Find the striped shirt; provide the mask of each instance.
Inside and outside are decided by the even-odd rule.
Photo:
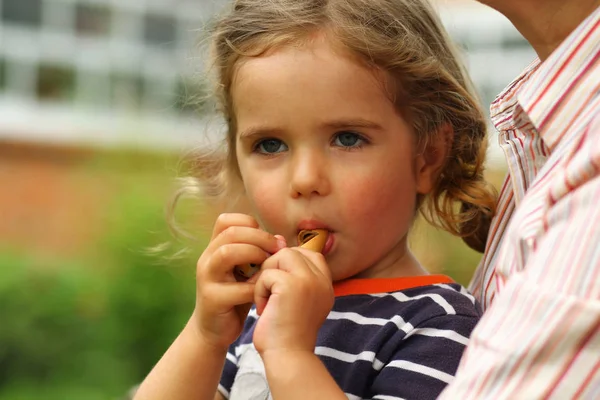
[[[485,254],[470,287],[486,311],[473,336],[455,380],[441,396],[446,399],[600,399],[600,42],[600,7],[582,23],[544,63],[535,62],[497,98],[491,107],[493,121],[499,132],[499,141],[508,161],[508,176],[501,190],[497,215],[493,221]]]
[[[420,277],[345,281],[334,286],[336,297],[332,310],[319,331],[315,351],[339,386],[350,399],[435,399],[452,379],[473,329],[481,316],[481,309],[472,296],[463,288],[445,276],[432,275]],[[251,341],[258,316],[253,308],[238,339],[230,348],[219,387],[220,393],[231,400],[253,400],[271,398],[262,361]]]

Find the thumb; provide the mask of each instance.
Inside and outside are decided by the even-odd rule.
[[[306,259],[310,261],[309,265],[314,272],[318,271],[323,275],[330,280],[332,279],[331,272],[325,258],[321,253],[299,247],[295,249],[302,254]]]

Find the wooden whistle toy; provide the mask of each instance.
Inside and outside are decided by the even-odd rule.
[[[326,243],[328,235],[328,231],[323,229],[315,229],[313,230],[303,230],[299,232],[298,239],[299,247],[318,252],[322,251]],[[246,280],[248,279],[258,272],[261,266],[260,264],[245,264],[234,267],[234,273],[239,280]]]

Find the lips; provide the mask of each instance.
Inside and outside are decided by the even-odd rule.
[[[333,246],[335,242],[335,237],[333,232],[330,232],[329,234],[326,242],[321,253],[325,256],[329,253]]]
[[[317,220],[312,219],[310,220],[303,220],[298,224],[297,228],[297,232],[299,232],[303,230],[312,230],[321,229],[326,230],[331,232],[332,230],[328,225],[324,223]]]

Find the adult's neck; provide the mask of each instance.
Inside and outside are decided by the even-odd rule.
[[[481,2],[494,8],[506,16],[532,46],[542,61],[546,59],[568,36],[582,22],[600,5],[600,0],[480,0]]]

